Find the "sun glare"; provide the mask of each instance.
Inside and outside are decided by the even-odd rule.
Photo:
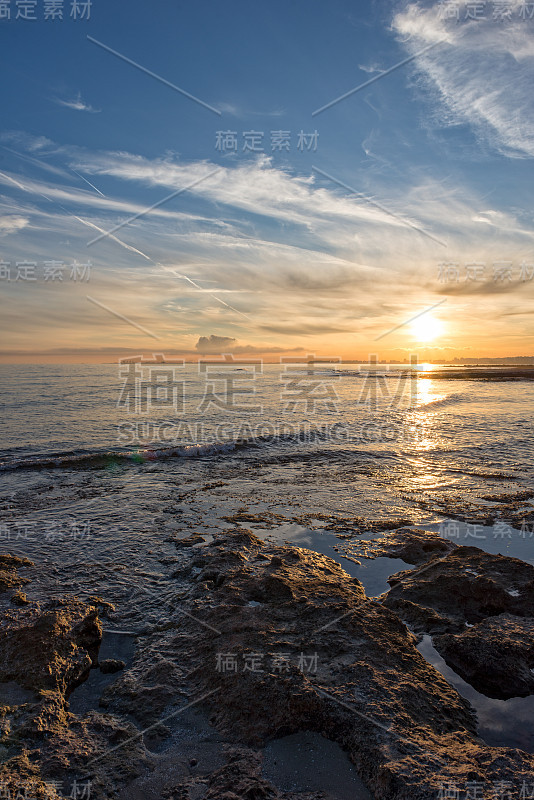
[[[412,335],[416,341],[425,342],[433,341],[440,336],[443,331],[443,324],[440,320],[429,314],[425,314],[411,322],[410,328]]]

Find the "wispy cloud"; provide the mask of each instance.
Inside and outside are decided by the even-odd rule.
[[[282,169],[274,167],[270,158],[262,156],[256,160],[222,167],[209,183],[199,185],[191,192],[211,201],[254,214],[281,220],[317,230],[336,219],[354,223],[377,224],[397,229],[404,226],[403,220],[391,216],[391,212],[372,206],[367,202],[342,196],[340,192],[317,186],[314,175],[303,176],[293,175]],[[199,180],[211,173],[214,165],[207,161],[181,162],[164,159],[150,159],[127,153],[107,153],[83,154],[73,155],[72,166],[94,175],[106,175],[128,181],[173,189]],[[387,209],[395,210],[393,201]]]
[[[385,71],[382,68],[375,64],[367,65],[359,64],[358,67],[360,70],[366,73],[371,74],[381,72]]]
[[[100,113],[102,109],[97,109],[84,101],[81,96],[81,92],[78,92],[74,99],[66,99],[54,98],[54,102],[60,105],[76,111],[81,111],[91,113]]]
[[[460,248],[466,258],[478,257],[470,248],[480,245],[480,236],[492,237],[491,245],[510,251],[510,245],[531,246],[534,233],[528,219],[490,206],[487,198],[481,198],[452,180],[436,181],[427,176],[405,175],[402,187],[381,189],[377,180],[375,193],[367,201],[351,196],[320,176],[300,175],[277,167],[266,157],[219,167],[210,161],[182,161],[175,158],[148,158],[134,153],[88,152],[78,147],[56,147],[54,153],[68,162],[69,170],[64,172],[70,177],[73,170],[114,180],[114,197],[76,187],[36,180],[13,173],[0,172],[0,183],[6,187],[24,189],[34,205],[39,195],[87,221],[86,209],[92,210],[89,220],[96,230],[107,230],[117,224],[117,215],[140,217],[147,205],[117,196],[132,193],[129,185],[135,186],[136,196],[143,187],[177,192],[184,186],[191,186],[189,193],[204,203],[204,208],[195,202],[195,213],[186,212],[170,203],[163,207],[156,203],[148,215],[135,220],[123,230],[126,240],[143,250],[145,237],[161,237],[187,247],[186,259],[194,246],[197,255],[203,252],[239,253],[241,259],[258,258],[258,247],[269,258],[279,257],[299,265],[312,252],[314,261],[324,264],[343,262],[387,267],[400,262],[412,263],[424,258],[436,260],[435,245],[404,224],[404,219],[411,219],[450,242],[450,259]],[[282,225],[269,242],[257,232],[258,223],[273,219]],[[26,215],[31,207],[20,203],[19,214]],[[387,212],[379,206],[387,204]]]
[[[263,117],[268,118],[275,117],[281,117],[285,115],[286,111],[279,109],[266,110],[264,111],[245,108],[237,104],[222,102],[218,104],[219,110],[224,114],[230,115],[240,119],[244,119],[248,117]]]
[[[440,18],[440,4],[425,5],[411,2],[393,18],[393,28],[402,39],[409,53],[415,53],[427,44],[442,41],[443,45],[427,54],[420,55],[415,59],[421,85],[426,87],[438,112],[439,124],[447,126],[468,123],[476,135],[504,154],[513,157],[534,157],[534,98],[531,88],[534,77],[534,39],[530,22],[517,17],[499,25],[490,14],[477,21],[465,20],[466,3],[458,2],[460,22]]]
[[[146,329],[156,330],[165,349],[178,347],[198,353],[195,342],[208,331],[214,336],[237,338],[237,346],[265,350],[267,337],[271,348],[321,347],[321,351],[348,352],[366,355],[377,334],[411,317],[446,294],[451,296],[445,314],[463,314],[476,301],[478,313],[494,319],[505,295],[519,314],[530,307],[534,282],[513,285],[500,292],[490,281],[461,290],[438,282],[438,262],[444,258],[459,262],[530,258],[534,233],[528,216],[500,209],[453,179],[440,181],[411,172],[397,191],[377,182],[374,197],[445,236],[450,244],[447,252],[382,211],[349,196],[330,182],[276,167],[270,159],[239,161],[191,188],[195,203],[182,210],[182,199],[157,208],[122,229],[120,241],[107,237],[87,251],[88,227],[100,233],[145,209],[151,194],[156,198],[208,175],[217,166],[208,160],[184,161],[173,157],[152,159],[133,153],[95,152],[49,143],[45,149],[63,164],[68,180],[38,180],[17,172],[0,174],[0,219],[16,217],[4,225],[18,235],[6,238],[0,256],[7,260],[77,257],[94,259],[95,287],[88,293],[113,310],[118,296],[123,310]],[[62,285],[42,282],[23,294],[19,282],[6,283],[3,288],[18,301],[7,305],[5,323],[12,348],[29,347],[42,329],[61,331],[75,349],[92,340],[97,345],[135,346],[137,330],[101,315],[95,340],[95,314],[80,285],[66,280]],[[106,198],[89,187],[72,186],[72,168],[84,175],[106,177]],[[58,346],[58,337],[43,340],[42,348]],[[237,315],[233,306],[232,293],[241,311]]]

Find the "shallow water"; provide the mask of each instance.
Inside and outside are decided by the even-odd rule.
[[[491,525],[480,525],[474,530],[473,525],[459,520],[444,519],[439,523],[432,523],[422,526],[414,526],[434,531],[444,538],[448,538],[456,544],[467,546],[473,546],[492,554],[497,554],[518,559],[534,565],[534,538],[530,535],[530,531],[523,533],[507,524],[497,526]]]
[[[89,710],[98,709],[98,701],[104,690],[120,677],[121,672],[103,674],[98,667],[90,670],[90,674],[86,681],[74,689],[69,697],[69,708],[70,712],[79,716],[84,716]],[[124,661],[126,670],[132,663],[136,646],[134,637],[120,634],[104,632],[99,652],[99,661],[111,658]]]
[[[459,693],[470,702],[477,714],[478,722],[478,735],[488,744],[494,746],[506,746],[519,748],[534,754],[534,696],[512,698],[505,700],[493,699],[479,693],[451,669],[433,646],[431,636],[425,635],[418,648],[425,659],[434,666]]]

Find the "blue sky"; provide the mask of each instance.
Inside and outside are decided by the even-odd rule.
[[[64,19],[44,19],[45,0],[36,0],[35,20],[17,19],[17,0],[11,0],[11,19],[0,19],[0,43],[5,73],[0,134],[0,258],[5,264],[0,290],[6,299],[4,358],[62,351],[74,358],[98,358],[133,350],[196,353],[199,336],[219,336],[236,350],[276,354],[297,349],[329,355],[403,357],[416,350],[426,357],[534,354],[531,323],[534,263],[531,161],[534,156],[534,5],[512,0],[498,19],[499,3],[487,3],[479,19],[468,19],[475,4],[454,3],[459,18],[444,19],[443,3],[274,2],[262,8],[243,2],[92,3],[89,19],[70,19],[71,0],[64,0]],[[36,281],[15,280],[17,260],[36,262]],[[235,132],[237,153],[216,149],[218,130]],[[72,262],[91,263],[89,281],[72,281],[68,271]],[[244,151],[244,131],[262,132],[263,152]],[[64,280],[44,280],[45,262],[63,262]],[[377,341],[379,336],[439,302],[437,310]],[[374,77],[376,81],[320,113],[313,112]],[[317,131],[317,147],[298,147],[299,135]],[[272,150],[272,131],[286,131],[284,148]],[[87,242],[136,215],[141,216],[89,246]],[[149,70],[203,102],[195,101],[142,70]],[[479,264],[477,279],[466,280],[467,264]],[[144,214],[146,208],[181,190],[178,195]],[[381,73],[410,57],[410,62],[381,77]]]

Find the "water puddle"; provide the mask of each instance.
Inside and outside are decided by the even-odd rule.
[[[91,710],[98,709],[99,700],[105,688],[114,682],[123,673],[119,672],[104,674],[97,668],[90,671],[89,676],[85,682],[73,690],[69,698],[69,711],[81,717]],[[135,640],[133,636],[108,632],[104,632],[99,653],[99,661],[111,658],[124,661],[126,665],[126,669],[131,665],[135,651]]]
[[[433,665],[458,692],[462,696],[469,701],[476,711],[478,719],[478,734],[489,746],[506,746],[518,748],[534,754],[534,694],[524,698],[517,697],[504,700],[489,698],[479,693],[450,668],[434,647],[430,636],[425,635],[417,648],[426,661]]]
[[[400,559],[381,557],[367,559],[359,556],[356,562],[339,551],[342,541],[329,531],[308,529],[296,523],[289,523],[274,529],[254,529],[254,533],[263,540],[276,544],[287,544],[305,548],[332,558],[352,577],[356,577],[363,585],[367,596],[375,597],[389,590],[387,579],[390,575],[404,569],[412,569],[411,565]]]
[[[264,748],[263,776],[283,792],[324,792],[330,800],[373,800],[371,795],[357,774],[354,767],[343,750],[335,743],[314,732],[306,731],[284,737],[271,742]]]
[[[534,565],[534,537],[531,525],[528,532],[515,529],[507,524],[501,522],[493,526],[476,525],[452,519],[445,519],[440,522],[410,526],[416,529],[422,529],[436,532],[439,536],[461,546],[476,547],[488,553],[517,558]]]

